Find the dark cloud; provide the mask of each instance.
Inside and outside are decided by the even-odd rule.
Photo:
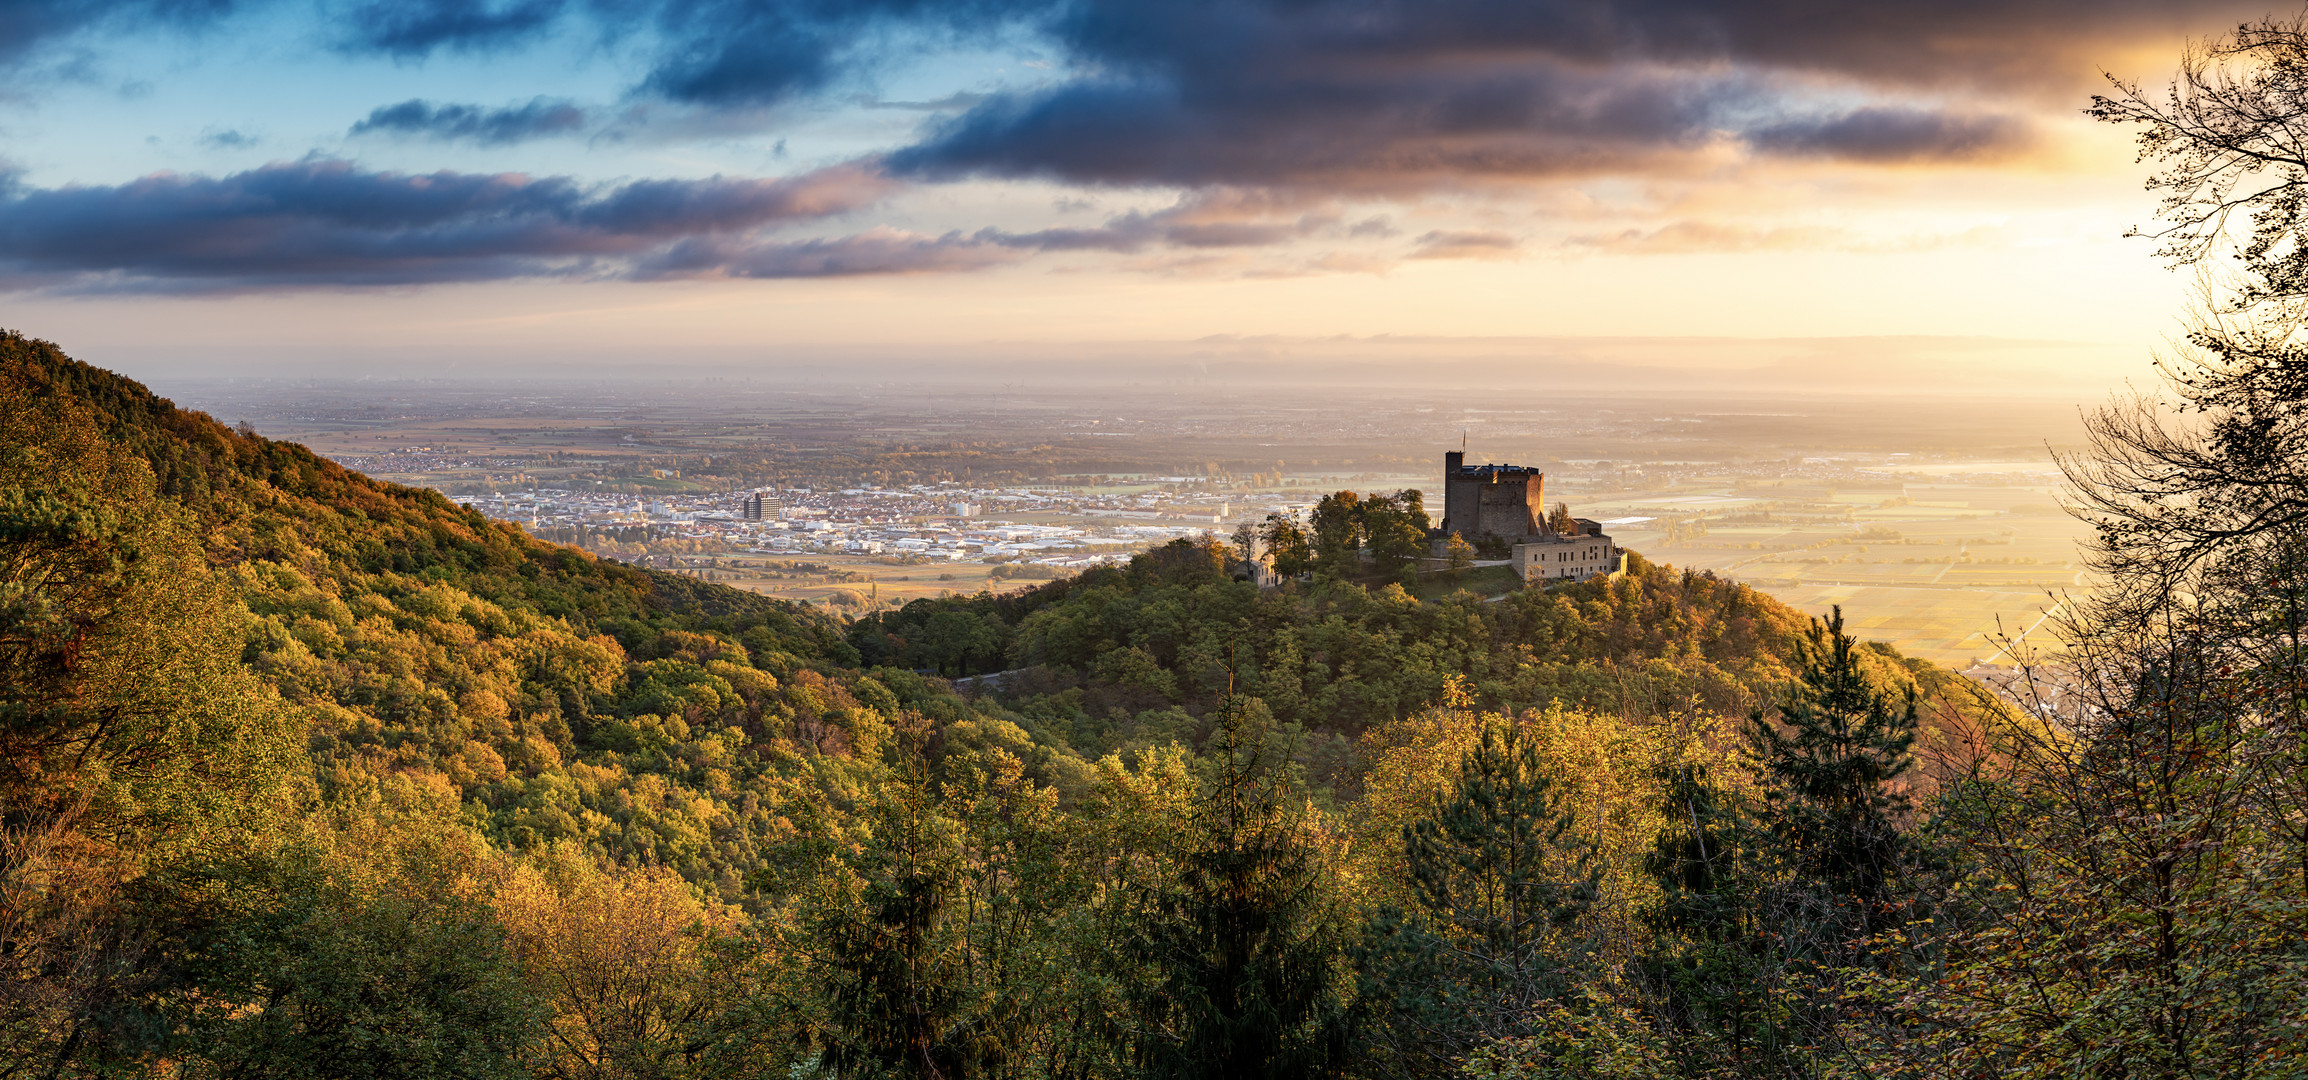
[[[568,8],[562,0],[369,0],[344,7],[337,15],[337,47],[349,52],[375,52],[402,58],[417,58],[439,50],[479,51],[523,44],[558,21]]]
[[[558,177],[442,172],[416,175],[365,171],[344,161],[309,161],[265,167],[216,178],[157,174],[125,185],[0,190],[0,280],[13,288],[223,290],[325,285],[388,285],[537,276],[619,276],[685,242],[721,238],[740,240],[764,228],[825,218],[876,202],[891,186],[868,166],[847,165],[777,180],[644,181],[600,189]]]
[[[0,168],[0,287],[8,290],[198,292],[268,290],[317,286],[382,286],[542,277],[637,279],[817,277],[964,271],[1013,264],[1044,253],[1192,252],[1267,247],[1296,240],[1364,235],[1372,223],[1349,224],[1325,207],[1305,208],[1254,193],[1225,191],[1191,197],[1163,210],[1120,214],[1095,227],[1016,231],[991,228],[932,235],[878,227],[850,235],[792,238],[776,234],[785,227],[826,221],[883,199],[895,185],[870,162],[857,162],[783,179],[644,180],[613,186],[585,186],[567,178],[500,174],[371,172],[341,160],[277,164],[216,178],[158,174],[116,187],[25,188]],[[1480,236],[1431,234],[1422,244],[1481,246]]]
[[[1258,185],[1384,191],[1473,181],[1634,169],[1704,144],[1718,135],[1723,112],[1762,108],[1767,103],[1752,80],[1736,75],[1690,75],[1544,68],[1532,71],[1397,72],[1305,83],[1273,70],[1230,72],[1220,84],[1186,88],[1156,79],[1083,81],[1037,93],[1004,96],[933,128],[926,140],[891,155],[893,169],[939,180],[974,175],[1029,176],[1095,184]]]
[[[442,51],[483,51],[517,46],[579,22],[619,45],[645,39],[647,71],[636,87],[637,94],[687,105],[749,109],[778,104],[828,89],[846,76],[888,64],[899,41],[991,37],[1022,20],[1035,20],[1059,9],[1067,0],[591,0],[362,0],[346,9],[339,21],[339,48],[410,59]]]
[[[190,28],[212,23],[235,10],[234,0],[0,0],[0,70],[40,60],[53,41],[89,30],[118,26]]]
[[[321,0],[342,49],[400,57],[513,48],[580,26],[644,65],[630,89],[638,100],[743,114],[841,88],[852,95],[920,49],[1026,40],[1059,62],[1052,85],[973,99],[870,104],[938,112],[966,108],[892,161],[914,177],[1031,176],[1094,184],[1271,185],[1384,191],[1471,180],[1651,169],[1723,141],[1767,154],[1873,162],[1963,160],[2024,150],[2031,127],[2015,115],[2043,108],[2068,109],[2099,63],[2132,42],[2212,31],[2263,11],[2232,0],[1979,0],[1821,5],[1812,0]],[[26,0],[0,4],[0,52],[102,23],[199,22],[231,10],[235,0]],[[370,129],[448,128],[461,138],[525,138],[539,118],[445,105],[451,116],[371,116]],[[1963,105],[1968,97],[2002,102],[1995,110]]]
[[[910,41],[991,40],[1010,27],[1041,22],[1069,0],[633,0],[621,5],[613,1],[596,11],[615,10],[622,19],[647,26],[666,46],[641,84],[642,91],[679,103],[721,107],[758,108],[827,89],[847,75],[891,65]]]
[[[745,243],[708,238],[686,241],[638,267],[634,276],[651,279],[708,277],[765,279],[838,277],[977,270],[1021,261],[1032,252],[956,232],[935,237],[886,229],[879,229],[856,235],[818,239]]]
[[[1872,163],[1962,161],[2026,150],[2032,126],[1962,102],[1988,95],[2008,110],[2068,109],[2108,50],[2144,36],[2215,27],[2242,10],[2226,0],[1953,0],[1949,3],[1820,5],[1792,0],[1130,0],[1066,7],[1044,25],[1078,75],[1048,87],[994,96],[891,158],[894,168],[921,177],[1012,176],[1098,184],[1256,184],[1392,191],[1504,178],[1665,169],[1700,148],[1730,143],[1758,153]]]
[[[350,127],[349,134],[355,136],[376,133],[423,136],[443,140],[468,140],[486,145],[505,145],[538,138],[572,134],[584,129],[591,118],[585,109],[565,100],[539,97],[519,106],[492,108],[466,104],[435,104],[418,98],[377,109]]]
[[[2014,117],[1927,111],[1895,107],[1862,108],[1836,116],[1786,121],[1763,127],[1748,134],[1748,141],[1758,149],[1778,154],[1837,158],[1876,163],[1959,160],[1998,155],[2024,147],[2031,137],[2027,125]]]
[[[1984,0],[1826,5],[1810,0],[320,0],[343,50],[413,60],[445,52],[507,50],[581,29],[640,66],[613,113],[546,98],[499,108],[416,99],[377,109],[350,131],[501,144],[592,129],[607,139],[697,139],[753,130],[780,105],[808,98],[924,113],[917,137],[876,164],[785,181],[645,181],[601,189],[558,178],[366,173],[337,161],[284,165],[218,179],[153,177],[117,188],[0,189],[0,269],[15,280],[211,284],[406,282],[545,274],[766,277],[968,269],[1050,252],[1227,251],[1338,238],[1367,243],[1393,231],[1382,218],[1349,224],[1327,206],[1561,177],[1692,175],[1739,158],[1898,166],[1971,163],[2030,152],[2040,113],[2066,110],[2111,49],[2216,30],[2261,12],[2226,0]],[[765,235],[767,226],[852,211],[901,182],[975,178],[1031,178],[1117,189],[1184,188],[1190,197],[1168,210],[1124,214],[1093,227],[918,233],[882,230],[814,240]],[[928,50],[1023,42],[1055,62],[1043,84],[921,102],[881,101],[870,78]],[[193,26],[233,11],[233,0],[0,0],[0,64],[38,42],[134,21]],[[1519,250],[1508,235],[1440,231],[1410,241],[1411,258],[1496,257]],[[1656,248],[1702,241],[1679,235],[1617,240]]]

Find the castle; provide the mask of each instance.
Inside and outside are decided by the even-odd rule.
[[[1621,573],[1626,557],[1596,521],[1575,518],[1562,530],[1550,525],[1546,509],[1544,472],[1524,466],[1487,464],[1467,466],[1463,450],[1445,454],[1443,520],[1434,537],[1439,549],[1453,533],[1475,546],[1506,550],[1519,575],[1526,580],[1584,580]]]

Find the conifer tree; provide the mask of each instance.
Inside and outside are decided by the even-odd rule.
[[[885,780],[872,805],[873,837],[851,870],[861,878],[855,893],[836,893],[821,912],[817,928],[825,949],[827,1021],[817,1034],[823,1064],[841,1077],[896,1076],[962,1078],[979,1074],[983,1049],[960,1022],[965,998],[948,912],[962,881],[956,823],[945,815],[920,777],[893,777]]]
[[[1173,867],[1139,893],[1117,954],[1135,1022],[1133,1054],[1143,1075],[1154,1078],[1298,1078],[1337,1075],[1345,1064],[1346,1017],[1336,963],[1344,944],[1307,810],[1269,745],[1270,718],[1257,700],[1231,696],[1222,706],[1198,805],[1183,832]]]
[[[1540,1006],[1567,997],[1592,965],[1592,944],[1580,925],[1598,897],[1583,845],[1567,836],[1574,819],[1535,744],[1510,723],[1487,726],[1429,815],[1404,827],[1404,856],[1412,878],[1414,910],[1381,914],[1367,952],[1365,998],[1377,1004],[1381,1041],[1395,1071],[1414,1075],[1443,1072],[1475,1046],[1526,1034]]]
[[[1873,939],[1914,917],[1912,874],[1922,863],[1921,847],[1905,829],[1908,804],[1902,778],[1910,770],[1917,717],[1914,695],[1887,693],[1868,680],[1838,607],[1829,620],[1810,625],[1798,679],[1767,712],[1757,710],[1748,731],[1760,766],[1760,789],[1746,806],[1696,767],[1662,772],[1659,808],[1667,821],[1645,863],[1662,890],[1643,915],[1657,938],[1637,968],[1647,981],[1658,1020],[1671,1031],[1685,1071],[1747,1075],[1807,1074],[1847,1039],[1850,1014],[1835,992],[1848,968],[1888,964],[1895,958],[1874,952]]]
[[[1643,863],[1660,892],[1641,912],[1642,922],[1654,933],[1650,949],[1634,966],[1664,1027],[1682,1037],[1674,1041],[1686,1072],[1698,1074],[1718,1065],[1736,1073],[1771,1072],[1790,1044],[1773,1003],[1784,967],[1781,952],[1763,924],[1763,894],[1774,866],[1742,802],[1699,765],[1682,765],[1661,770],[1658,810],[1665,821]]]
[[[1902,778],[1912,768],[1918,706],[1912,689],[1902,697],[1872,686],[1858,664],[1855,638],[1844,633],[1840,606],[1828,622],[1812,624],[1801,681],[1778,702],[1774,710],[1784,732],[1758,711],[1749,727],[1762,756],[1766,782],[1762,810],[1763,824],[1781,850],[1796,884],[1818,890],[1835,925],[1829,937],[1816,939],[1830,956],[1900,922],[1899,880],[1915,856],[1915,843],[1905,829],[1910,802]]]

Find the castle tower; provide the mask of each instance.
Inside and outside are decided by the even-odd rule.
[[[1511,544],[1546,533],[1544,473],[1532,468],[1510,465],[1465,466],[1463,451],[1446,452],[1443,534],[1456,533],[1471,543],[1489,535]]]

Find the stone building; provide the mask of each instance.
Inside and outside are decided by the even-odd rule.
[[[1622,572],[1625,553],[1591,520],[1576,518],[1572,530],[1559,532],[1548,525],[1544,472],[1524,466],[1487,464],[1466,466],[1463,451],[1446,452],[1443,521],[1434,535],[1439,549],[1455,533],[1474,546],[1508,551],[1511,564],[1526,581],[1581,580]]]
[[[1471,544],[1480,544],[1487,537],[1511,545],[1545,532],[1545,478],[1543,472],[1522,466],[1485,464],[1474,466],[1464,465],[1464,451],[1446,452],[1444,511],[1440,532],[1443,538],[1455,533]]]
[[[1559,580],[1581,581],[1596,577],[1608,577],[1624,572],[1626,557],[1596,521],[1575,518],[1575,532],[1552,531],[1512,546],[1512,562],[1518,574],[1526,581]]]

